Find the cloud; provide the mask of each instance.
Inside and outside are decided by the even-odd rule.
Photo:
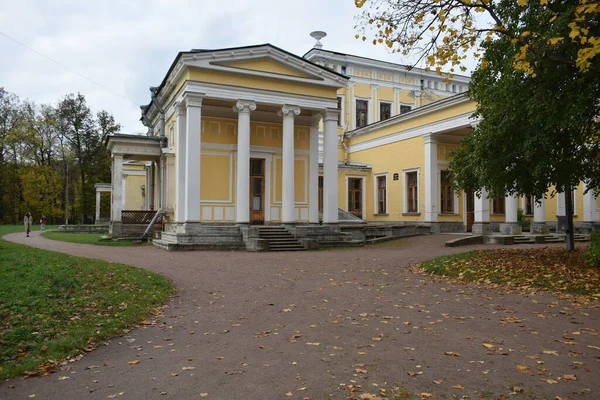
[[[18,96],[42,103],[56,103],[64,94],[80,92],[85,95],[89,105],[95,112],[104,109],[114,114],[116,120],[122,124],[125,132],[137,132],[146,130],[138,121],[140,116],[139,104],[148,104],[150,97],[148,88],[160,83],[178,52],[196,48],[216,48],[241,46],[268,42],[301,56],[311,48],[315,41],[308,34],[314,30],[325,30],[329,36],[322,41],[327,49],[402,63],[400,56],[388,54],[384,48],[354,39],[354,17],[357,13],[352,1],[322,1],[318,0],[290,1],[263,0],[193,1],[175,0],[83,2],[75,0],[45,2],[22,0],[8,4],[8,0],[0,0],[0,30],[6,34],[68,67],[73,73],[1,36],[0,51],[4,57],[0,67],[1,85]],[[82,74],[110,89],[103,88],[75,74]]]

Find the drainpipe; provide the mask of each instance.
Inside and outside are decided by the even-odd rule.
[[[161,149],[166,148],[165,125],[165,112],[160,103],[157,99],[158,87],[150,87],[152,103],[155,105],[159,112],[158,131],[159,136],[160,140],[160,145]],[[163,183],[165,180],[165,175],[166,163],[163,156],[161,154],[159,161],[159,168],[160,172],[158,175],[158,188],[159,192],[158,201],[158,209],[162,211],[164,202],[165,192],[165,188],[163,187]]]

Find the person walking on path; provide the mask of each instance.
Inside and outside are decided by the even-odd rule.
[[[46,217],[43,213],[40,218],[40,224],[42,233],[45,229],[45,226],[47,221]]]
[[[31,228],[33,223],[33,219],[31,214],[29,213],[31,212],[26,212],[23,222],[24,222],[25,230],[27,237],[29,237],[29,233],[31,232]]]

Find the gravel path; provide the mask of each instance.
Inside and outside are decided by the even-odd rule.
[[[347,399],[351,386],[376,395],[380,389],[401,385],[408,391],[443,399],[454,397],[471,399],[509,397],[532,399],[547,398],[600,399],[600,309],[597,303],[581,306],[546,294],[524,295],[445,282],[409,271],[407,265],[439,255],[460,252],[484,246],[445,248],[442,244],[453,236],[444,235],[406,238],[398,246],[287,253],[205,252],[168,252],[152,247],[104,247],[46,240],[35,231],[29,239],[22,234],[6,235],[4,239],[48,250],[130,264],[162,274],[175,282],[178,294],[167,304],[163,315],[70,364],[67,369],[39,378],[5,380],[0,386],[0,399],[85,399]]]

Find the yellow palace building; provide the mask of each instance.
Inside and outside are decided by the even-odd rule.
[[[269,44],[213,50],[196,49],[178,54],[160,85],[151,89],[151,102],[142,108],[142,120],[149,130],[146,136],[115,134],[106,139],[112,155],[111,210],[111,231],[114,236],[140,235],[154,218],[160,232],[154,244],[167,249],[204,248],[244,248],[252,250],[298,249],[345,243],[362,243],[366,238],[414,234],[420,232],[488,232],[495,229],[510,234],[518,234],[517,211],[520,207],[538,232],[556,226],[557,215],[564,215],[564,199],[559,196],[537,203],[531,198],[490,199],[453,191],[448,176],[448,153],[478,122],[471,117],[476,105],[464,96],[470,78],[456,75],[449,84],[433,72],[322,49],[319,41],[303,58]],[[583,183],[574,193],[578,228],[590,230],[598,220],[600,204],[591,192],[583,196]],[[124,208],[135,203],[136,210]]]

